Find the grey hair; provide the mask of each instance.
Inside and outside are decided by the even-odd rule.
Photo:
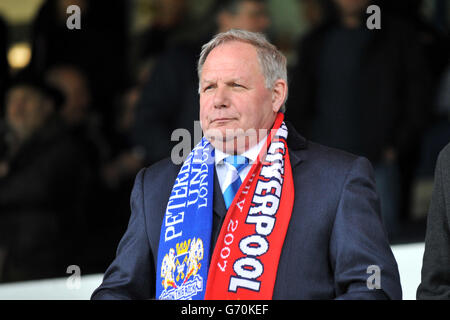
[[[199,80],[200,80],[203,66],[209,53],[215,48],[225,43],[233,41],[238,41],[250,44],[255,47],[260,65],[265,79],[265,85],[267,89],[272,89],[278,79],[283,79],[287,82],[287,65],[286,58],[274,45],[270,43],[262,33],[258,33],[236,29],[231,29],[229,31],[217,34],[209,42],[202,46],[197,68]],[[284,113],[286,108],[285,103],[287,99],[287,94],[284,102],[280,110],[280,111]],[[199,94],[201,91],[201,85],[199,81]]]

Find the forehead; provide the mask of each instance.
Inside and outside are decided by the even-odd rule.
[[[252,45],[244,42],[236,41],[232,41],[220,45],[212,50],[208,55],[202,69],[202,79],[212,74],[219,75],[225,75],[231,73],[245,76],[247,75],[262,75],[256,48]]]

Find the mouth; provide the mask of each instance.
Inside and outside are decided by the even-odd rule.
[[[231,121],[236,120],[235,118],[229,118],[223,117],[225,118],[217,118],[211,121],[210,124],[220,125],[225,124]]]

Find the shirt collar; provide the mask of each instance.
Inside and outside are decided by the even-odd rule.
[[[242,153],[241,155],[249,159],[250,164],[255,162],[256,161],[259,154],[267,139],[267,135],[265,138],[261,139],[261,141],[257,144],[251,148]],[[232,155],[225,153],[217,148],[215,150],[215,163],[216,165],[221,164],[223,164],[223,160],[227,157],[232,156]]]

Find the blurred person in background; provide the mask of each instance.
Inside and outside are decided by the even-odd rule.
[[[299,0],[300,8],[301,8],[302,20],[306,21],[309,29],[313,28],[319,25],[323,21],[325,12],[323,6],[323,0]]]
[[[86,194],[91,173],[86,170],[88,160],[79,144],[71,137],[60,118],[58,112],[64,100],[63,94],[40,79],[22,73],[13,80],[7,92],[5,121],[7,129],[0,138],[7,143],[0,157],[0,245],[4,253],[4,262],[2,268],[1,281],[8,282],[63,276],[68,266],[72,264],[82,265],[82,243],[84,236],[84,215]]]
[[[75,67],[67,66],[53,66],[47,73],[47,81],[63,92],[65,96],[65,102],[61,111],[61,115],[63,119],[68,125],[73,126],[81,125],[87,120],[91,101],[90,93],[88,87],[87,80],[83,73]]]
[[[113,123],[114,131],[114,135],[109,144],[110,150],[110,156],[107,162],[102,168],[102,176],[105,184],[109,189],[122,188],[122,182],[124,181],[133,183],[137,172],[144,164],[144,151],[140,148],[135,146],[132,139],[132,135],[136,120],[136,107],[149,76],[150,72],[149,68],[143,62],[138,69],[135,81],[117,95],[114,106],[114,119]],[[128,189],[126,197],[128,202]]]
[[[4,104],[4,96],[9,78],[9,68],[8,64],[7,57],[8,37],[7,26],[5,22],[0,15],[0,118],[3,114]]]
[[[181,28],[185,22],[186,18],[187,4],[187,0],[154,0],[155,17],[150,26],[143,33],[139,38],[139,59],[144,60],[153,59],[160,55],[177,37]]]
[[[107,162],[102,165],[101,172],[102,183],[105,189],[107,197],[104,200],[102,206],[107,208],[107,214],[100,223],[99,228],[104,228],[105,232],[103,234],[99,233],[97,227],[95,233],[101,236],[108,235],[110,240],[105,243],[105,250],[102,251],[108,253],[108,261],[96,272],[104,272],[105,268],[115,256],[115,245],[111,245],[112,242],[117,245],[118,241],[123,234],[129,218],[129,194],[134,182],[136,175],[143,165],[143,156],[138,149],[135,148],[130,140],[130,131],[132,130],[135,120],[135,108],[141,87],[139,84],[133,84],[121,93],[115,109],[115,134],[110,145],[111,156]],[[114,203],[109,199],[115,199]],[[110,225],[105,225],[106,221]]]
[[[227,31],[231,29],[240,29],[255,32],[266,32],[271,22],[267,10],[266,1],[248,0],[231,0],[227,1],[220,1],[217,12],[217,18],[216,18],[218,29],[218,33]]]
[[[421,137],[419,142],[420,146],[420,155],[414,178],[416,186],[420,187],[421,183],[425,182],[429,187],[427,194],[425,206],[419,206],[421,210],[418,214],[426,215],[428,204],[431,194],[431,185],[427,181],[433,182],[435,166],[439,153],[447,144],[450,139],[450,104],[445,102],[445,95],[450,92],[450,83],[448,80],[450,72],[450,32],[449,25],[445,21],[447,11],[445,7],[450,5],[447,0],[441,1],[433,1],[428,4],[434,4],[430,9],[430,17],[425,17],[423,12],[424,0],[406,0],[390,1],[384,0],[383,5],[396,14],[411,22],[418,36],[418,41],[425,53],[427,62],[431,75],[431,80],[432,98],[427,106],[427,108],[432,117],[427,128]]]
[[[110,143],[114,143],[114,138],[108,143],[100,129],[99,116],[92,104],[92,97],[89,82],[83,71],[76,66],[60,64],[52,67],[45,73],[45,80],[51,85],[59,89],[65,95],[65,101],[61,107],[59,112],[61,119],[65,124],[70,135],[78,144],[88,158],[88,162],[84,163],[86,170],[93,173],[90,180],[89,191],[86,196],[85,222],[86,228],[85,248],[84,253],[85,263],[82,271],[92,273],[102,270],[113,254],[108,252],[108,241],[115,238],[114,224],[106,224],[105,221],[118,222],[111,218],[111,213],[120,202],[118,198],[114,197],[103,183],[101,172],[102,168],[112,155]],[[111,197],[116,199],[110,209],[106,209],[104,205]],[[101,237],[97,237],[99,230],[104,230]],[[98,252],[104,253],[99,257]]]
[[[437,92],[436,104],[438,109],[438,113],[445,116],[449,121],[450,119],[450,58],[445,72],[443,76]]]
[[[420,187],[420,184],[428,186],[428,191],[424,200],[424,206],[417,206],[420,210],[419,214],[426,214],[431,195],[431,189],[434,176],[436,161],[441,150],[447,145],[450,140],[450,59],[448,65],[445,69],[436,88],[436,92],[432,111],[433,113],[433,119],[425,132],[421,138],[420,143],[420,155],[417,167],[415,171],[415,179],[416,185]]]
[[[405,211],[403,198],[409,187],[408,180],[417,156],[415,145],[427,118],[426,108],[430,98],[428,85],[430,77],[425,59],[413,28],[407,22],[390,16],[388,12],[381,10],[381,29],[369,30],[366,26],[368,6],[377,2],[366,0],[329,0],[324,8],[326,18],[323,23],[304,36],[299,46],[298,64],[293,71],[292,86],[288,111],[289,119],[311,139],[332,147],[339,148],[368,158],[374,166],[378,192],[380,193],[383,218],[391,239],[399,234],[401,217],[400,212]]]
[[[78,67],[83,70],[92,88],[92,106],[100,116],[102,130],[107,137],[111,130],[110,124],[113,116],[111,108],[113,98],[111,93],[121,89],[127,79],[125,56],[126,48],[125,7],[125,1],[56,0],[46,0],[39,10],[32,25],[32,58],[28,68],[35,74],[43,74],[52,67],[56,65],[70,65]],[[71,14],[67,12],[67,8],[73,4],[80,8],[81,29],[71,29],[67,28],[67,21]]]
[[[112,156],[112,160],[103,167],[102,175],[107,185],[111,188],[118,188],[123,180],[129,181],[130,177],[133,180],[138,171],[143,165],[143,159],[139,150],[135,150],[129,138],[132,129],[135,122],[135,109],[140,93],[140,89],[138,85],[130,87],[121,94],[116,107],[115,128],[115,137],[111,146]],[[128,199],[128,190],[127,197]]]
[[[201,45],[207,41],[203,40],[212,37],[209,32],[195,41],[170,47],[162,53],[144,85],[136,106],[136,120],[132,133],[132,142],[144,157],[144,164],[148,165],[169,156],[175,142],[171,142],[171,133],[178,128],[186,128],[194,138],[194,121],[199,120],[198,85],[198,78],[195,67],[197,59],[201,49]],[[257,32],[265,32],[269,26],[270,22],[265,1],[261,0],[228,0],[218,2],[214,12],[216,24],[215,30],[210,33],[222,32],[234,28]]]
[[[379,0],[382,7],[399,17],[408,21],[417,34],[417,41],[423,49],[430,72],[432,76],[431,78],[433,91],[437,89],[440,80],[446,68],[449,59],[450,47],[449,29],[439,24],[436,17],[436,13],[445,14],[445,12],[435,12],[442,8],[434,7],[431,19],[426,17],[423,12],[424,0],[399,0],[395,1],[383,0]],[[438,1],[433,1],[434,6],[436,6]],[[444,147],[443,145],[440,149]]]
[[[92,106],[92,96],[89,82],[83,71],[78,67],[67,65],[57,65],[50,68],[46,73],[46,81],[64,93],[65,101],[60,111],[61,117],[75,137],[80,140],[82,144],[86,146],[87,151],[90,156],[91,162],[97,169],[101,163],[107,157],[108,149],[106,142],[99,130],[100,126],[98,116],[98,114]]]

